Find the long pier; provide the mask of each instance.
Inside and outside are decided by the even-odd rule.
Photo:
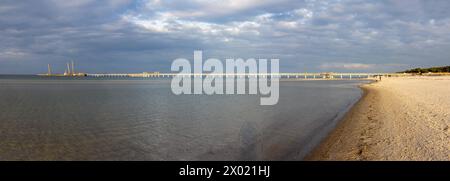
[[[75,72],[74,66],[74,62],[72,60],[71,64],[71,68],[69,63],[67,63],[67,68],[63,74],[54,74],[52,73],[50,64],[48,64],[48,72],[45,74],[38,74],[39,76],[62,77],[119,77],[153,78],[168,78],[177,76],[188,77],[231,77],[244,78],[273,77],[289,79],[329,79],[371,79],[381,77],[391,77],[410,76],[418,74],[406,73],[339,73],[333,72],[311,73],[189,73],[185,74],[175,73],[145,72],[141,73],[113,73],[97,74],[83,73]],[[427,73],[425,74],[419,74],[422,75],[433,76],[446,75],[450,75],[450,73]]]
[[[174,73],[145,72],[143,73],[139,73],[129,74],[125,73],[113,74],[86,74],[86,76],[91,77],[126,77],[149,78],[169,78],[177,76],[188,77],[204,77],[208,76],[217,77],[236,77],[240,78],[263,77],[274,77],[292,79],[354,79],[369,79],[378,77],[382,76],[387,77],[410,76],[412,74],[396,73],[201,73],[190,73],[186,74]]]

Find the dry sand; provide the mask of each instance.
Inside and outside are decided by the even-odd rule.
[[[337,127],[305,160],[450,160],[450,77],[417,77],[391,78],[385,78],[380,82],[361,86],[365,93],[363,97],[347,114]]]

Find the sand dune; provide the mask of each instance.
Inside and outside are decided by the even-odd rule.
[[[392,78],[385,78],[380,82],[362,86],[365,91],[365,95],[346,116],[333,132],[308,156],[305,160],[450,160],[450,77],[418,77]]]

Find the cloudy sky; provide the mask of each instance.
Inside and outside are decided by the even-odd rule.
[[[0,74],[39,73],[46,72],[47,64],[52,64],[54,70],[62,72],[66,61],[75,60],[78,70],[91,73],[113,72],[118,73],[153,71],[169,72],[172,60],[179,58],[192,58],[194,50],[203,50],[205,58],[279,58],[281,72],[323,72],[327,71],[360,72],[381,72],[396,71],[419,66],[437,66],[450,64],[450,0],[382,0],[378,1],[368,0],[228,0],[113,0],[105,1],[83,0],[72,1],[58,0],[0,0]]]

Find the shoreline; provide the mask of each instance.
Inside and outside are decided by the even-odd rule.
[[[361,97],[348,109],[337,123],[334,128],[325,137],[320,143],[316,145],[316,147],[311,150],[304,158],[305,161],[309,161],[332,160],[326,156],[331,152],[332,142],[336,141],[338,138],[343,136],[345,130],[348,129],[350,123],[349,123],[354,114],[357,114],[357,111],[366,97],[367,97],[368,91],[364,86],[367,85],[376,83],[378,82],[369,82],[371,83],[363,84],[358,86],[362,91]]]
[[[386,78],[381,81],[365,84],[360,86],[363,92],[362,96],[337,124],[335,128],[303,159],[305,160],[420,160],[450,160],[450,133],[449,129],[450,119],[450,98],[446,98],[450,89],[450,77],[407,77],[403,78]]]

